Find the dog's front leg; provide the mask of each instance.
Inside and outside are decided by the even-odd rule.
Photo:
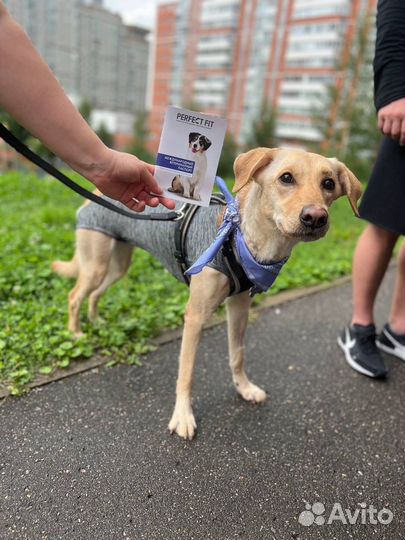
[[[246,400],[254,402],[260,402],[265,400],[266,394],[263,390],[251,382],[247,376],[244,367],[244,354],[245,350],[244,341],[245,333],[247,325],[249,309],[251,302],[248,291],[228,298],[226,303],[227,309],[228,332],[229,358],[233,381],[237,392]]]
[[[191,394],[192,390],[193,370],[198,346],[203,328],[217,308],[226,297],[229,291],[229,280],[225,275],[207,266],[200,274],[193,276],[190,287],[190,297],[186,308],[183,334],[179,362],[179,370],[176,389],[176,405],[169,426],[170,433],[176,432],[180,437],[192,439],[195,433],[196,423],[193,415]]]
[[[183,189],[184,191],[183,196],[189,198],[191,197],[190,192],[190,181],[191,179],[187,177],[182,177],[182,183]]]
[[[198,182],[193,186],[191,195],[193,199],[197,200],[201,200],[201,197],[199,191],[200,182]]]

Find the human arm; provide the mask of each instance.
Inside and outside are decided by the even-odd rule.
[[[0,105],[46,146],[74,169],[95,184],[104,194],[122,202],[132,209],[138,211],[144,210],[145,204],[156,206],[161,202],[169,208],[174,208],[174,202],[168,199],[153,197],[150,192],[160,194],[161,190],[153,176],[154,167],[143,162],[134,156],[109,149],[98,137],[85,121],[66,95],[50,69],[41,58],[25,33],[9,14],[2,1],[0,0]],[[139,203],[131,199],[137,198]]]

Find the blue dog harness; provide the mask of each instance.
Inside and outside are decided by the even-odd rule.
[[[248,247],[243,236],[240,226],[241,220],[238,201],[232,196],[222,178],[216,176],[216,183],[225,197],[227,205],[223,222],[217,233],[215,240],[209,247],[185,272],[186,275],[193,275],[199,273],[209,262],[213,260],[219,251],[226,248],[232,242],[232,238],[236,238],[234,244],[236,248],[236,258],[243,270],[251,285],[250,290],[250,296],[266,291],[272,286],[284,265],[287,261],[288,257],[276,262],[271,262],[267,264],[260,263],[255,260]]]

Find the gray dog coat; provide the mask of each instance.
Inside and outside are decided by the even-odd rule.
[[[98,231],[115,239],[143,249],[150,253],[176,278],[181,281],[186,281],[183,271],[175,257],[175,233],[178,222],[172,221],[162,221],[134,220],[113,212],[92,202],[78,209],[77,216],[77,229],[85,229]],[[186,259],[186,266],[189,267],[211,244],[216,237],[218,216],[224,207],[219,204],[214,204],[207,207],[198,207],[188,226],[184,248]],[[212,268],[228,276],[233,284],[231,288],[233,295],[242,291],[239,282],[235,283],[235,276],[228,260],[222,249],[207,266]],[[158,208],[149,208],[145,211],[150,214],[165,211],[161,204]],[[106,197],[110,202],[125,209],[126,207],[120,203]],[[178,203],[175,210],[180,211],[182,205]],[[244,289],[252,285],[248,283]]]

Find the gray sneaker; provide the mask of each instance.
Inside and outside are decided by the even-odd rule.
[[[378,337],[376,343],[379,349],[387,353],[403,360],[405,360],[405,334],[399,334],[395,333],[387,323]]]
[[[350,326],[345,327],[342,333],[337,340],[345,355],[346,360],[351,367],[360,373],[375,378],[384,378],[387,374],[387,370],[382,355],[379,350],[376,343],[376,330],[374,325],[363,326],[355,324]]]

